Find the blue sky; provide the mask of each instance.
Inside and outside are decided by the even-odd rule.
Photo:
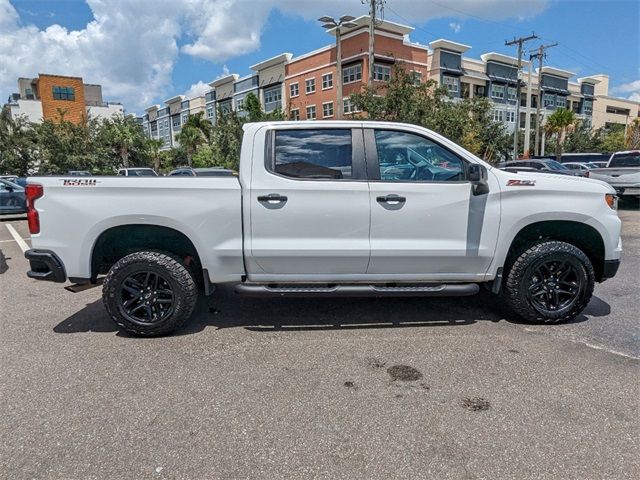
[[[227,70],[243,75],[248,73],[250,65],[285,51],[298,55],[330,43],[332,38],[323,32],[315,18],[321,13],[362,15],[367,9],[357,0],[327,0],[323,3],[303,0],[227,0],[226,7],[218,0],[195,0],[181,5],[181,0],[62,0],[0,0],[0,93],[3,99],[14,90],[16,78],[42,72],[81,75],[89,82],[102,84],[109,100],[122,100],[129,111],[140,111],[145,106],[185,92],[200,81],[209,82]],[[580,76],[598,73],[610,74],[613,93],[622,97],[640,96],[640,1],[516,0],[387,0],[385,18],[416,27],[411,36],[412,41],[426,44],[437,38],[446,38],[473,46],[465,55],[475,58],[490,50],[515,56],[515,47],[504,46],[505,39],[536,32],[544,43],[559,42],[559,46],[549,50],[548,64],[575,72]],[[540,41],[532,41],[528,47],[535,48]],[[141,84],[146,86],[144,96],[140,95]],[[2,45],[14,47],[3,52]]]

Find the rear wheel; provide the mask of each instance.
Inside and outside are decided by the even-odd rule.
[[[103,286],[103,302],[111,318],[121,327],[129,333],[140,336],[156,336],[166,334],[183,325],[193,312],[197,299],[197,288],[192,276],[186,267],[177,259],[165,253],[144,251],[131,254],[121,259],[110,269]]]
[[[558,241],[549,241],[534,245],[518,256],[508,273],[503,293],[506,300],[512,310],[525,320],[534,323],[560,323],[573,319],[585,309],[592,296],[595,277],[592,264],[584,252],[570,244]]]

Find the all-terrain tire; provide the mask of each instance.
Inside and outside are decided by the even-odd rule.
[[[187,268],[176,258],[167,253],[152,251],[139,251],[126,256],[121,259],[111,267],[104,281],[103,288],[103,302],[110,317],[120,328],[133,335],[146,337],[165,335],[182,326],[192,314],[195,307],[198,295],[197,287],[192,275]],[[128,311],[122,294],[127,295],[126,289],[130,287],[131,278],[137,275],[146,275],[147,272],[161,279],[163,290],[172,292],[164,298],[171,298],[171,303],[156,320],[148,321],[141,321]]]
[[[565,322],[573,319],[583,311],[590,301],[593,293],[595,278],[594,270],[591,262],[585,253],[573,245],[559,241],[545,241],[532,246],[518,256],[509,269],[502,293],[507,304],[517,315],[527,322],[542,324],[553,324]],[[536,273],[541,265],[549,265],[550,261],[552,271],[554,263],[569,265],[572,269],[572,278],[575,285],[571,291],[575,292],[571,301],[556,310],[550,310],[541,306],[531,295],[531,289],[536,288],[533,284],[539,280]],[[551,270],[551,287],[544,286],[550,290],[558,283]],[[547,294],[538,289],[539,296],[543,297]]]

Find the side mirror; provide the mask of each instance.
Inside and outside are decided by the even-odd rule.
[[[477,164],[470,164],[468,171],[468,176],[469,180],[472,184],[473,194],[476,195],[481,195],[485,194],[489,192],[488,181],[488,176],[487,169],[483,165]]]

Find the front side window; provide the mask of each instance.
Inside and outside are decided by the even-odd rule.
[[[329,89],[333,87],[333,75],[332,73],[328,73],[323,75],[322,76],[322,86],[323,90],[325,89]]]
[[[434,142],[418,135],[410,133],[386,130],[375,130],[375,137],[381,181],[463,181],[465,177],[465,168],[463,160],[448,150]]]
[[[456,77],[451,76],[443,75],[443,85],[448,89],[450,93],[457,93],[459,90],[459,79]]]
[[[391,67],[387,65],[374,64],[374,80],[388,82],[391,77]]]
[[[358,81],[362,79],[362,64],[356,64],[348,67],[343,68],[343,84],[352,83]]]
[[[306,130],[283,130],[275,132],[275,157],[272,168],[275,173],[292,178],[321,179],[352,179],[352,146],[351,129],[324,129]]]
[[[307,120],[315,120],[316,118],[316,109],[315,105],[311,105],[313,106],[307,106],[306,108],[306,112]]]
[[[323,117],[325,118],[332,117],[334,113],[333,110],[333,102],[326,102],[328,103],[323,103]]]
[[[299,85],[297,82],[295,83],[290,84],[290,97],[295,97],[299,96]]]
[[[305,86],[306,90],[305,90],[307,94],[314,93],[315,91],[315,78],[313,78],[305,80]]]
[[[53,98],[56,100],[62,100],[75,101],[75,91],[73,87],[69,87],[53,86],[52,89]]]
[[[500,99],[504,99],[505,93],[505,86],[501,85],[492,84],[491,89],[491,97],[493,98]]]

